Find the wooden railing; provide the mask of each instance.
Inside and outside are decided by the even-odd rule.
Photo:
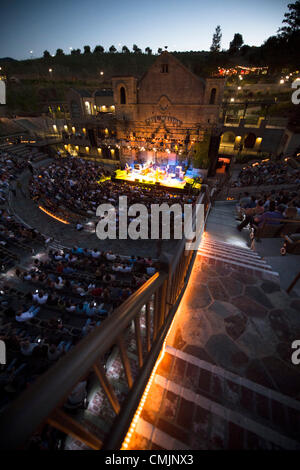
[[[186,251],[186,239],[178,241],[175,257],[161,257],[161,270],[154,275],[119,307],[112,314],[102,325],[97,327],[44,374],[4,411],[0,417],[0,449],[13,449],[22,448],[36,430],[46,423],[83,442],[93,449],[119,449],[129,426],[160,352],[165,338],[187,284],[196,254],[196,251]],[[90,372],[94,372],[116,416],[108,436],[104,442],[63,410],[63,406],[68,396],[76,384]],[[125,402],[121,404],[103,366],[103,357],[114,346],[118,349],[127,383],[128,393]],[[138,360],[138,372],[134,378],[126,344],[126,337],[132,324],[134,324],[135,343]],[[210,200],[208,188],[204,188],[196,203],[203,203],[207,216],[210,206]],[[141,329],[141,315],[145,321],[145,328]],[[195,213],[193,213],[193,223],[195,223]]]
[[[295,277],[289,286],[286,290],[287,293],[290,293],[291,291],[295,286],[300,279],[300,271]]]

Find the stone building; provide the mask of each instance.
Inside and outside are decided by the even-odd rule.
[[[180,154],[185,154],[192,148],[193,144],[204,140],[205,133],[210,132],[216,127],[218,123],[224,88],[225,79],[215,78],[203,79],[195,75],[171,54],[165,51],[161,54],[150,68],[140,79],[130,76],[119,76],[111,78],[114,95],[115,112],[117,127],[117,135],[121,142],[122,154],[124,159],[140,158],[159,161],[167,156],[174,159]]]

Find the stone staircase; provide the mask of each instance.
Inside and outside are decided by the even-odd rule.
[[[199,254],[208,259],[212,259],[221,264],[229,264],[244,272],[258,276],[264,279],[277,280],[279,281],[279,274],[272,269],[273,268],[255,252],[248,248],[234,246],[227,243],[211,239],[204,236],[198,251]]]

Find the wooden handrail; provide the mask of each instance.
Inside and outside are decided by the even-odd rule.
[[[299,280],[300,278],[300,272],[299,272],[294,279],[287,289],[286,292],[289,293],[290,293],[290,292],[294,287]]]
[[[63,357],[44,374],[5,410],[1,416],[0,423],[0,448],[5,449],[19,448],[29,438],[38,427],[51,413],[56,407],[63,403],[75,385],[82,379],[98,360],[105,353],[117,342],[117,338],[121,335],[128,325],[134,319],[135,315],[161,285],[167,277],[167,273],[156,273],[137,291],[131,296],[119,307],[113,313],[103,324],[97,327],[86,337],[81,340],[68,354]]]

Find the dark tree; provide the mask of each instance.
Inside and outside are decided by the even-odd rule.
[[[238,52],[243,44],[244,43],[242,35],[239,33],[235,33],[233,40],[230,42],[229,51],[229,52],[234,53]]]
[[[222,34],[220,25],[219,24],[216,28],[215,32],[213,35],[212,44],[210,48],[210,51],[214,53],[217,52],[219,52],[221,48],[221,42]]]
[[[115,53],[117,50],[113,44],[111,47],[110,45],[109,52],[111,53]]]
[[[56,56],[63,56],[64,54],[63,50],[59,48],[59,49],[56,50]]]
[[[91,49],[89,45],[85,45],[84,48],[84,54],[90,54],[91,53]]]
[[[101,54],[104,53],[104,49],[103,46],[99,45],[96,45],[93,52],[95,54],[99,54],[97,53]]]
[[[78,47],[78,49],[72,49],[71,51],[71,55],[78,55],[76,56],[81,55],[81,51]]]
[[[145,51],[148,55],[152,55],[152,49],[150,47],[146,47],[145,50]]]
[[[130,50],[129,49],[125,44],[122,48],[122,53],[126,53],[126,54],[130,53]]]
[[[157,50],[158,54],[160,54],[162,53],[162,48],[158,48],[158,52]]]
[[[132,48],[134,53],[137,53],[135,54],[140,53],[142,52],[140,48],[135,44],[133,44],[133,48]]]
[[[241,55],[244,56],[251,50],[251,47],[248,45],[243,45],[240,50]]]
[[[50,58],[51,56],[48,50],[45,50],[43,53],[43,57],[46,58]]]
[[[288,6],[289,12],[285,13],[283,21],[281,22],[285,24],[286,25],[281,27],[278,31],[281,35],[285,36],[289,36],[294,33],[300,32],[300,1],[298,0],[294,3],[288,4]]]

